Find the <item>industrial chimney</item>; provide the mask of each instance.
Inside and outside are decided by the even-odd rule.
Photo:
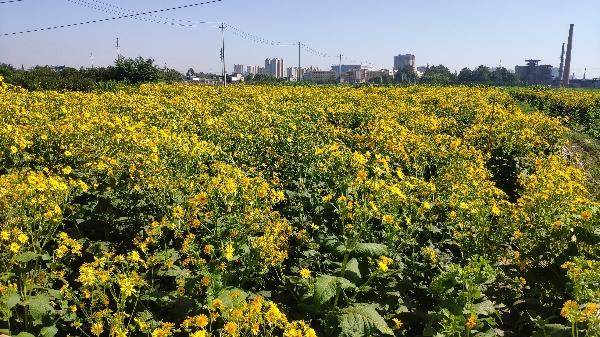
[[[568,87],[569,83],[570,68],[572,49],[573,32],[574,24],[570,24],[569,34],[567,47],[566,58],[563,73],[562,87]]]
[[[565,47],[565,43],[563,43],[562,46],[562,48],[560,60],[560,64],[558,74],[558,86],[561,86],[562,79],[563,77],[564,63]]]

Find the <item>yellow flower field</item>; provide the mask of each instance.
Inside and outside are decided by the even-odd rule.
[[[230,86],[225,87],[149,84],[120,91],[88,93],[30,92],[0,82],[0,332],[10,335],[70,336],[399,336],[529,335],[546,326],[582,330],[590,336],[600,335],[600,204],[592,198],[585,174],[562,156],[567,130],[557,118],[538,113],[523,113],[508,92],[493,88],[443,87]]]

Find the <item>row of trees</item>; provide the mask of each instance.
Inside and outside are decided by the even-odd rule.
[[[99,88],[109,88],[120,82],[134,84],[148,82],[171,82],[183,80],[183,75],[174,69],[160,68],[155,65],[153,59],[146,59],[139,57],[134,59],[121,57],[116,59],[114,65],[106,67],[84,68],[79,69],[68,67],[37,66],[27,70],[15,68],[7,64],[0,64],[0,75],[4,77],[6,82],[31,90],[56,90],[89,91]]]
[[[465,67],[458,74],[452,72],[446,67],[442,65],[436,66],[428,66],[420,78],[412,67],[406,67],[398,71],[393,78],[389,78],[388,81],[405,84],[421,83],[426,84],[475,84],[492,85],[513,86],[522,84],[516,75],[503,67],[499,67],[492,70],[489,67],[482,65],[472,70]]]

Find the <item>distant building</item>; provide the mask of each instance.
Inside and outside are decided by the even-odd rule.
[[[552,65],[539,65],[540,60],[526,60],[527,64],[524,66],[515,66],[515,73],[519,79],[527,84],[552,84]]]
[[[245,81],[244,80],[244,78],[242,74],[240,73],[236,73],[230,77],[232,83],[241,82]]]
[[[341,67],[341,73],[345,73],[347,72],[359,70],[363,68],[363,66],[361,65],[354,65],[342,64]],[[339,75],[340,70],[340,66],[339,64],[337,65],[332,65],[331,67],[331,71],[333,71],[337,73]]]
[[[253,75],[259,74],[260,67],[259,66],[251,65],[246,67],[246,75],[252,74]]]
[[[335,82],[337,78],[337,73],[334,71],[326,71],[314,70],[316,71],[311,71],[307,72],[304,74],[303,79],[321,83],[326,82]]]
[[[412,67],[414,69],[416,66],[415,60],[415,56],[411,54],[399,54],[401,55],[394,56],[394,70],[400,70],[408,66]]]
[[[272,59],[266,59],[265,62],[265,70],[266,74],[270,75],[276,78],[283,78],[285,77],[285,73],[284,63],[283,59],[279,58],[274,58]]]
[[[234,64],[234,69],[233,73],[236,74],[245,74],[245,69],[243,64],[236,64],[235,66]]]
[[[298,79],[302,79],[304,74],[306,70],[305,68],[292,67],[288,67],[286,73],[287,74],[286,78],[291,81],[297,81]]]
[[[380,69],[382,70],[370,70],[366,72],[366,76],[365,80],[368,81],[373,80],[377,78],[382,78],[393,75],[391,74],[393,73],[389,70],[385,69]]]

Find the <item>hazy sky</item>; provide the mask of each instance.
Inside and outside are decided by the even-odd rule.
[[[392,68],[394,54],[414,53],[418,65],[443,64],[454,70],[467,66],[472,68],[480,64],[512,68],[530,58],[541,59],[543,64],[558,66],[562,43],[567,41],[569,23],[575,23],[572,71],[580,78],[587,66],[587,77],[600,77],[600,0],[505,0],[501,1],[481,0],[362,0],[223,0],[222,2],[156,14],[169,19],[200,20],[229,23],[248,33],[272,40],[293,43],[300,41],[332,55],[341,53],[348,56],[343,62],[367,60],[376,65]],[[115,39],[119,37],[123,56],[128,57],[142,56],[154,58],[158,64],[184,71],[191,67],[198,71],[218,72],[221,37],[217,24],[202,24],[193,28],[167,25],[127,18],[119,20],[13,36],[0,36],[0,62],[27,67],[39,64],[89,66],[92,53],[95,65],[110,65],[116,56]],[[122,7],[117,11],[132,10],[138,12],[189,4],[198,0],[69,0],[23,0],[19,2],[0,4],[0,34],[110,17],[115,15],[82,6],[85,2],[94,3],[106,10],[112,5]],[[266,57],[283,57],[288,67],[297,65],[297,47],[273,46],[252,42],[226,31],[226,46],[228,71],[237,63],[262,65]],[[303,52],[302,66],[313,65],[324,68],[339,61],[334,57],[327,58]],[[144,17],[149,20],[164,21],[155,17]]]

